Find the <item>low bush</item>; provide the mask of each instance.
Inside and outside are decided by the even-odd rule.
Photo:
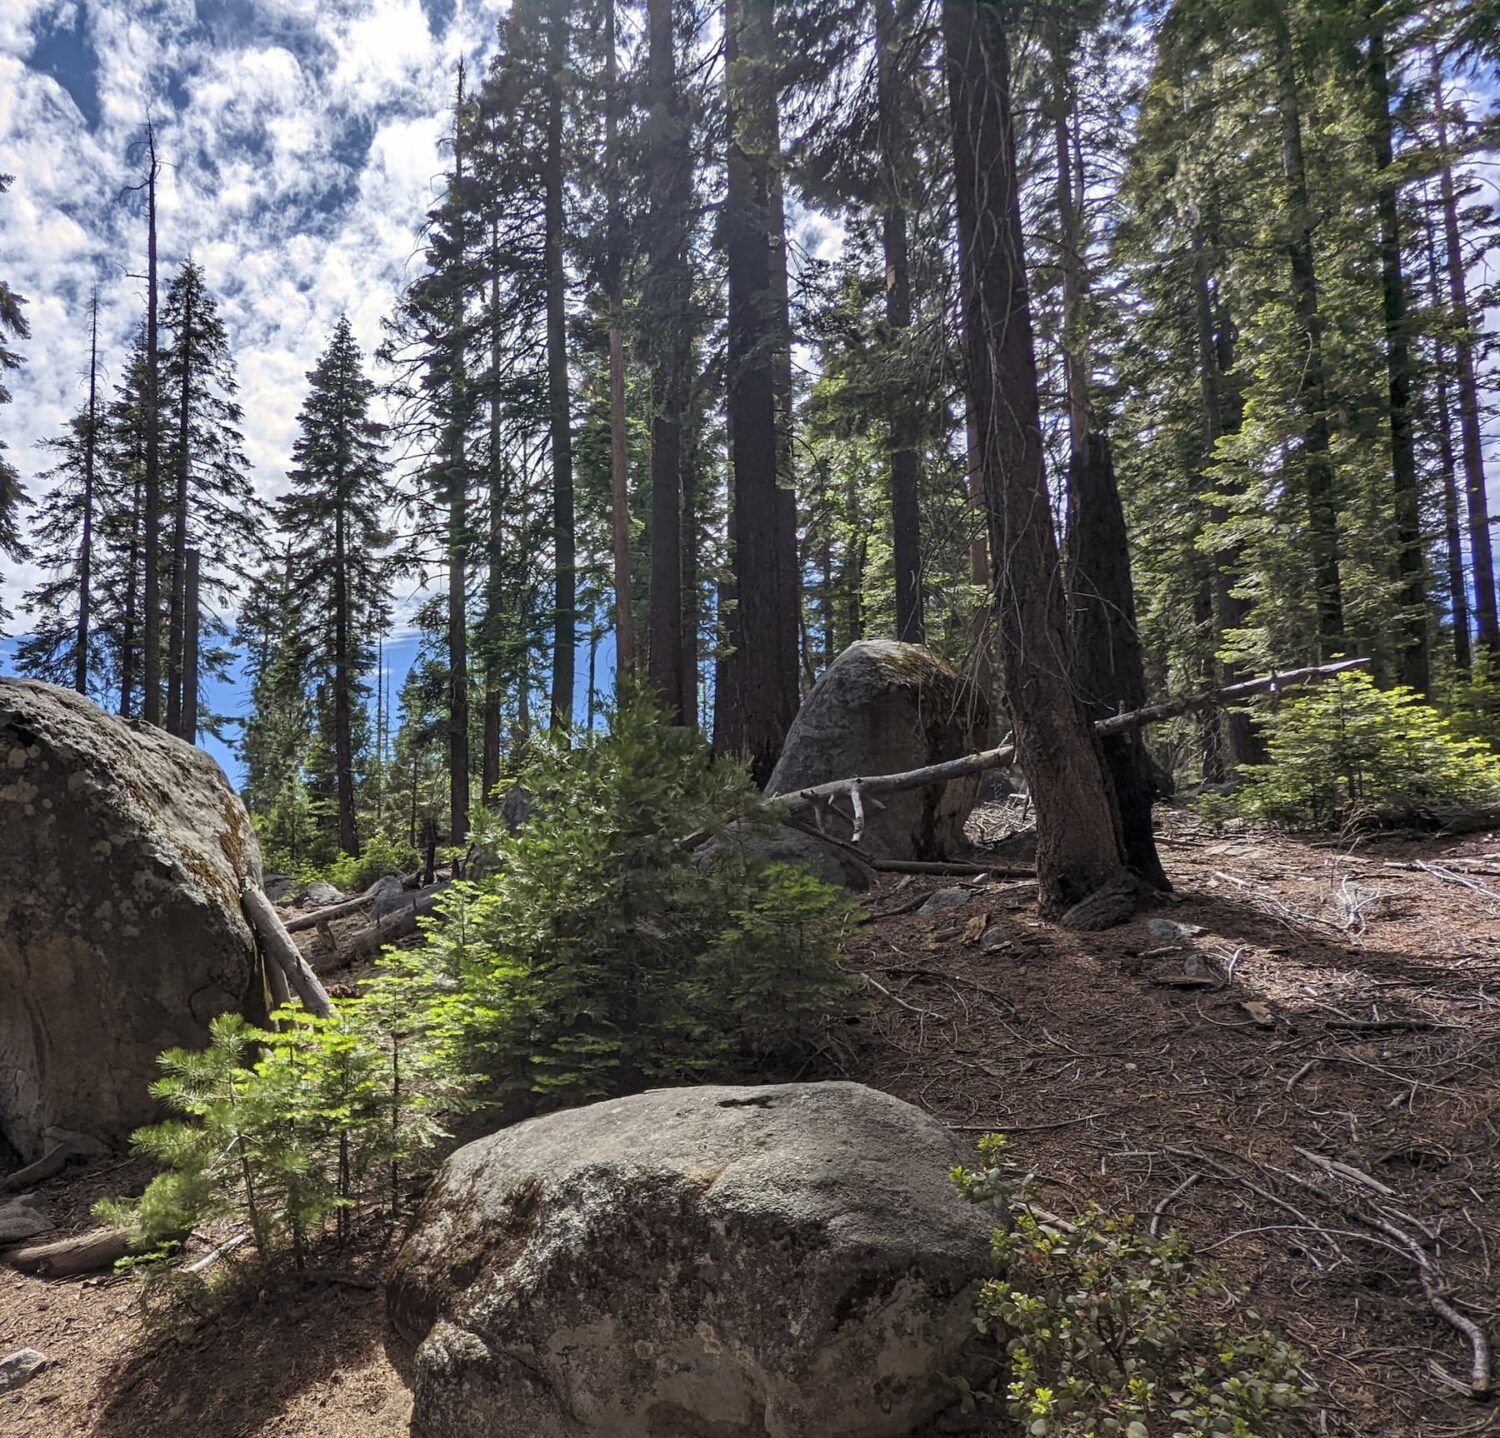
[[[1353,822],[1407,822],[1430,811],[1500,799],[1500,757],[1484,745],[1459,733],[1454,724],[1407,688],[1381,690],[1363,673],[1351,673],[1287,699],[1263,721],[1269,763],[1242,769],[1243,786],[1233,797],[1242,812],[1278,823],[1335,828]]]
[[[973,1202],[999,1201],[1008,1217],[992,1236],[996,1274],[980,1287],[976,1308],[978,1330],[1003,1352],[1007,1380],[1000,1391],[975,1397],[1000,1402],[1027,1438],[1261,1438],[1306,1431],[1296,1415],[1312,1391],[1302,1375],[1297,1357],[1174,1232],[1159,1239],[1141,1231],[1132,1217],[1115,1217],[1092,1205],[1070,1221],[1035,1213],[1025,1197],[1026,1177],[1008,1157],[1004,1137],[993,1135],[980,1142],[981,1168],[954,1170],[959,1193]]]
[[[480,882],[457,884],[428,928],[425,947],[389,954],[374,992],[409,994],[453,1070],[487,1074],[491,1096],[532,1108],[574,1104],[654,1085],[773,1073],[803,1064],[822,1039],[829,1018],[849,1011],[861,986],[839,966],[839,942],[851,909],[844,895],[795,868],[759,865],[730,852],[700,867],[688,838],[709,839],[732,826],[772,823],[772,813],[740,766],[714,761],[696,733],[663,724],[651,700],[627,693],[605,734],[573,747],[560,742],[538,743],[520,780],[534,801],[528,821],[514,833],[495,820],[475,840],[493,856],[495,872]]]

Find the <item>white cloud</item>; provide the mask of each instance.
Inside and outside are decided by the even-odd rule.
[[[306,378],[340,312],[347,311],[367,354],[373,351],[412,255],[444,161],[439,149],[457,57],[489,49],[500,0],[461,3],[441,35],[433,35],[420,0],[258,0],[248,7],[195,7],[193,0],[96,0],[85,7],[51,0],[0,0],[0,171],[16,177],[0,204],[0,246],[6,280],[28,299],[32,331],[12,405],[0,410],[0,432],[30,489],[47,459],[39,444],[59,431],[86,392],[88,294],[96,278],[101,288],[101,351],[108,385],[118,380],[127,346],[144,312],[145,220],[139,197],[124,192],[140,179],[142,126],[151,115],[166,168],[159,186],[159,241],[163,278],[190,253],[206,268],[238,358],[246,443],[259,491],[271,497],[283,484]],[[60,80],[36,67],[35,48],[60,27],[72,35]],[[24,571],[0,576],[10,608],[34,576]]]

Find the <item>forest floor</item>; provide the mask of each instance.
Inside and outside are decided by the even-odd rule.
[[[1002,1130],[1037,1177],[1039,1203],[1063,1213],[1094,1200],[1175,1226],[1251,1294],[1258,1311],[1302,1352],[1316,1385],[1313,1431],[1362,1438],[1447,1438],[1500,1433],[1500,1408],[1467,1397],[1470,1344],[1431,1304],[1406,1235],[1434,1266],[1427,1283],[1452,1312],[1500,1339],[1500,1298],[1491,1259],[1500,1259],[1500,835],[1331,843],[1234,828],[1217,832],[1169,809],[1159,827],[1175,900],[1114,931],[1079,935],[1039,922],[1025,882],[885,877],[851,946],[852,965],[872,978],[873,1010],[847,1034],[842,1073],[904,1097],[968,1136]],[[377,1280],[383,1253],[367,1252],[349,1275],[282,1281],[212,1314],[148,1311],[136,1281],[120,1277],[45,1282],[0,1269],[0,1354],[32,1345],[53,1361],[30,1385],[0,1400],[3,1438],[372,1438],[406,1433],[410,1409],[401,1351],[389,1348]],[[92,1199],[140,1184],[145,1170],[118,1162],[54,1180],[41,1193],[60,1228],[86,1227]],[[1012,863],[1027,842],[1012,800],[980,809],[970,830],[982,847]],[[935,889],[958,887],[963,901],[942,912],[914,912]]]

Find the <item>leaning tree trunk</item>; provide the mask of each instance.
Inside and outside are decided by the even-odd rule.
[[[146,184],[148,196],[148,245],[145,424],[144,531],[142,554],[142,620],[143,634],[142,679],[143,689],[141,718],[154,725],[161,722],[160,571],[160,521],[161,517],[159,314],[156,216],[156,185],[159,168],[153,126],[147,121],[149,160]]]
[[[1137,626],[1126,527],[1108,438],[1089,431],[1073,456],[1071,482],[1074,505],[1068,540],[1076,676],[1087,715],[1095,721],[1144,707],[1146,700],[1143,656]],[[1138,727],[1099,741],[1119,811],[1126,862],[1139,877],[1159,890],[1172,888],[1158,856],[1152,825],[1152,807],[1156,795],[1144,738]]]
[[[961,284],[969,382],[985,496],[995,588],[996,626],[1003,678],[1019,753],[1037,808],[1039,897],[1044,912],[1056,914],[1125,877],[1117,818],[1099,750],[1075,688],[1066,601],[1045,476],[1036,369],[1025,269],[1010,97],[1009,57],[1001,10],[985,0],[944,0],[943,23],[954,142]]]

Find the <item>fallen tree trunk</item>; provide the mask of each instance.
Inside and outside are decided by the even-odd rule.
[[[241,892],[242,907],[247,919],[260,942],[262,950],[282,971],[291,989],[310,1012],[322,1017],[332,1016],[333,1006],[326,991],[288,933],[276,911],[264,894],[256,887],[248,886]]]
[[[9,1249],[0,1254],[0,1261],[21,1272],[47,1277],[61,1278],[110,1268],[128,1253],[128,1233],[124,1229],[102,1228],[72,1237]]]
[[[433,913],[437,902],[448,890],[445,886],[433,892],[417,892],[412,902],[384,916],[375,923],[350,935],[340,950],[315,958],[310,964],[314,972],[320,974],[335,971],[361,959],[372,957],[387,945],[416,933],[418,929],[418,919]]]
[[[856,777],[828,782],[776,796],[793,815],[838,797],[848,795],[858,817],[862,811],[863,801],[873,795],[944,783],[1012,765],[1016,758],[1016,745],[1010,744],[904,773]],[[1198,711],[1228,705],[1262,694],[1275,694],[1286,688],[1307,685],[1368,667],[1369,659],[1357,658],[1327,665],[1282,672],[1218,689],[1164,701],[1096,722],[1093,729],[1102,737],[1119,734],[1133,728]]]
[[[344,917],[361,909],[376,897],[373,889],[337,904],[295,915],[283,921],[283,927],[289,934],[316,928],[333,919]]]

